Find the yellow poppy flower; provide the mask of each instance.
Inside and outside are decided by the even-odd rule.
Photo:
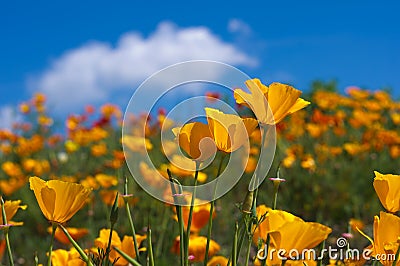
[[[201,161],[207,160],[209,158],[214,154],[216,150],[214,142],[213,142],[211,133],[208,125],[200,122],[192,122],[194,123],[189,123],[179,128],[173,128],[172,130],[175,135],[178,139],[180,147],[194,160]]]
[[[111,246],[118,248],[130,256],[130,257],[135,258],[136,256],[134,249],[133,236],[124,236],[122,242],[117,232],[113,231],[111,242]],[[95,247],[100,248],[105,250],[107,248],[108,244],[110,229],[100,229],[99,237],[95,239],[94,243]],[[117,262],[116,262],[115,266],[124,266],[130,264],[125,259],[121,257],[117,251],[113,247],[110,253],[109,257],[111,262],[118,258]],[[136,239],[139,247],[145,238],[146,240],[146,236],[136,235]],[[97,252],[96,248],[93,252]],[[140,251],[144,249],[140,249]]]
[[[305,222],[297,217],[292,220],[294,221],[287,222],[281,227],[275,231],[270,232],[271,236],[271,240],[274,246],[281,249],[282,248],[288,251],[292,249],[295,249],[301,252],[305,249],[310,249],[316,246],[323,241],[328,237],[332,230],[328,227],[324,225],[314,222]],[[270,215],[269,219],[273,218],[275,210]]]
[[[321,224],[313,222],[306,222],[294,215],[281,210],[272,210],[264,205],[262,205],[257,208],[257,216],[260,217],[265,214],[265,219],[256,230],[254,236],[253,241],[258,242],[259,237],[265,242],[268,232],[271,237],[271,246],[277,250],[283,249],[287,252],[293,249],[297,250],[300,255],[304,249],[311,249],[326,239],[331,232],[331,228]],[[289,255],[285,253],[284,256]]]
[[[45,181],[37,177],[30,177],[29,181],[30,183],[30,189],[33,190],[40,208],[44,216],[50,221],[59,223],[63,223],[69,220],[77,211],[83,207],[91,191],[91,190],[79,184],[55,180]]]
[[[51,261],[52,265],[59,266],[68,266],[69,257],[69,253],[67,250],[61,249],[56,250],[52,251],[51,257]]]
[[[11,221],[11,220],[17,212],[20,209],[25,210],[27,207],[27,205],[20,205],[21,201],[22,200],[16,200],[14,201],[8,200],[4,202],[4,207],[7,220],[8,224],[17,225],[21,225],[24,223],[22,222],[15,222]],[[0,215],[0,225],[4,225],[2,215]]]
[[[218,110],[210,108],[205,108],[206,113],[209,126],[216,145],[218,149],[226,153],[230,153],[238,149],[247,143],[248,145],[249,137],[256,128],[258,124],[256,119],[251,118],[247,118],[243,119],[236,115],[230,114],[226,114]]]
[[[240,89],[235,89],[234,96],[238,104],[244,104],[250,107],[259,121],[263,124],[273,125],[278,123],[288,115],[293,113],[307,106],[310,102],[303,100],[305,99],[299,98],[302,92],[290,86],[279,83],[273,83],[268,87],[261,83],[260,79],[253,79],[245,82],[246,85],[251,93],[247,93]]]
[[[215,256],[213,257],[208,261],[207,266],[226,266],[228,265],[228,261],[229,261],[226,257],[222,256]]]
[[[400,208],[400,175],[388,174],[384,175],[374,170],[375,176],[373,185],[378,196],[382,204],[386,210],[393,213],[398,211]]]
[[[374,218],[374,224],[373,229],[374,233],[374,240],[371,239],[366,235],[360,231],[372,244],[372,252],[371,256],[381,260],[379,261],[384,265],[392,265],[394,257],[399,247],[400,231],[400,219],[398,216],[388,213],[384,212],[380,212],[380,217],[376,216]],[[400,264],[398,260],[396,265]]]
[[[53,266],[83,266],[87,264],[81,259],[81,258],[78,252],[75,248],[71,248],[69,251],[61,249],[56,250],[52,251],[52,255],[51,261]]]

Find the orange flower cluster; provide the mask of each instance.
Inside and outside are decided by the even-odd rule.
[[[313,103],[311,115],[306,114],[306,111],[300,111],[292,115],[289,119],[282,122],[277,128],[279,132],[278,136],[290,143],[297,142],[286,149],[286,155],[283,159],[284,167],[291,167],[298,161],[302,168],[313,170],[320,164],[324,163],[328,157],[336,157],[344,153],[353,157],[363,156],[373,153],[388,152],[393,159],[400,158],[400,132],[398,128],[400,124],[400,103],[393,100],[387,92],[383,91],[372,92],[355,87],[347,88],[348,97],[335,92],[319,90],[312,94]],[[308,143],[312,144],[307,147],[308,153],[298,148],[299,143]]]

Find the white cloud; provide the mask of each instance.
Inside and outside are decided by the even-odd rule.
[[[239,19],[233,18],[235,19],[231,19],[228,23],[228,30],[233,33],[237,33],[245,35],[248,35],[252,33],[252,31],[249,25],[243,21]]]
[[[6,106],[0,106],[0,129],[11,129],[13,124],[16,122],[17,122],[21,121],[21,116],[19,115],[15,112],[15,108],[8,105],[4,105]]]
[[[70,112],[89,103],[93,104],[105,102],[117,98],[121,98],[121,94],[130,96],[134,89],[151,74],[169,65],[183,61],[199,59],[220,61],[228,64],[246,66],[257,66],[257,61],[240,50],[233,44],[225,42],[215,35],[207,27],[199,27],[179,28],[168,22],[162,22],[154,32],[146,38],[136,32],[132,32],[122,35],[115,46],[102,42],[92,42],[66,52],[60,57],[55,59],[41,75],[34,77],[29,86],[32,90],[38,90],[46,94],[53,111]]]

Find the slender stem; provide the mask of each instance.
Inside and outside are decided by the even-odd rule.
[[[106,250],[106,265],[109,265],[110,263],[109,254],[110,256],[111,248],[111,244],[113,231],[114,225],[112,222],[110,229],[110,231],[108,243]]]
[[[121,250],[117,247],[113,247],[116,251],[118,253],[126,260],[131,264],[135,266],[141,266],[141,264],[136,260],[132,258],[127,254]]]
[[[215,183],[213,195],[213,199],[210,204],[210,209],[208,223],[207,239],[205,253],[204,266],[207,266],[208,261],[209,257],[209,250],[211,239],[212,228],[213,216],[215,204],[215,198],[218,182],[218,177],[220,174],[222,168],[223,162],[226,156],[226,154],[221,152],[221,156],[218,168],[217,174],[215,178]]]
[[[254,220],[252,216],[248,215],[247,217],[248,218],[244,220],[245,227],[244,230],[245,230],[245,234],[247,234],[247,238],[248,242],[246,254],[246,260],[245,258],[246,263],[245,265],[247,266],[250,258],[250,253],[252,241],[253,234],[252,229],[254,222]]]
[[[50,266],[52,265],[51,260],[53,247],[55,232],[57,228],[57,223],[53,222],[52,223],[52,229],[51,240],[49,250],[48,261],[47,265]]]
[[[58,225],[60,229],[61,227],[61,229],[67,237],[70,242],[78,252],[83,260],[88,264],[86,265],[93,266],[89,258],[86,254],[73,238],[71,236],[63,225],[59,224]]]
[[[255,192],[253,200],[253,207],[257,206],[256,205],[256,201],[258,194],[258,189],[259,185],[258,183],[260,167],[257,164],[257,168],[256,168],[254,181],[251,188],[253,190],[255,190]],[[261,132],[261,144],[260,149],[261,147],[261,153],[265,144],[266,138],[267,129],[265,126],[261,126],[260,128]],[[260,161],[263,158],[259,158],[259,163]],[[256,184],[258,186],[255,188]],[[261,154],[260,155],[261,157]]]
[[[272,210],[275,210],[277,205],[277,199],[280,183],[281,182],[279,174],[279,169],[278,167],[277,176],[277,180],[273,181],[274,189],[274,193],[272,205]],[[270,234],[268,233],[267,232],[265,250],[266,257],[267,258],[262,261],[262,266],[265,266],[268,258],[268,255],[270,243]]]
[[[185,250],[185,265],[189,265],[188,263],[189,252],[190,232],[192,219],[194,206],[195,202],[196,192],[197,186],[197,182],[199,170],[198,171],[199,165],[198,161],[197,163],[196,161],[196,170],[194,178],[194,185],[193,192],[190,205],[189,214],[187,225],[186,235]]]
[[[10,266],[14,266],[13,257],[11,248],[8,234],[9,232],[9,227],[5,227],[4,229],[4,233],[6,242],[7,251],[9,259]],[[4,204],[5,204],[3,199],[1,196],[1,204],[2,214],[3,224],[7,226],[7,219]]]
[[[184,264],[184,253],[185,255],[184,246],[184,225],[182,215],[182,209],[180,204],[178,204],[178,200],[174,195],[177,195],[177,191],[176,191],[173,178],[171,173],[168,168],[167,171],[171,186],[171,190],[174,201],[174,203],[176,210],[179,225],[180,243],[180,252],[181,266],[185,265]],[[180,186],[179,187],[179,192],[181,195],[182,191],[182,190]]]
[[[148,226],[148,240],[147,238],[148,244],[148,254],[149,266],[154,266],[154,259],[152,245],[152,236],[151,232],[152,232],[150,227],[150,223]]]
[[[38,257],[36,252],[35,251],[34,258],[35,266],[38,266],[39,264],[39,262]]]
[[[5,236],[7,251],[9,259],[10,265],[11,266],[13,266],[14,265],[12,252],[11,248],[10,243],[8,232],[8,228],[6,228],[4,232]]]
[[[130,225],[133,237],[135,254],[136,254],[136,260],[140,263],[139,253],[138,249],[138,245],[136,235],[136,233],[129,205],[128,198],[125,198],[124,196],[125,205],[129,223]],[[126,195],[128,195],[128,180],[129,179],[125,178],[125,182],[124,193]]]
[[[321,249],[322,251],[325,247],[325,241],[323,241],[320,245],[318,257],[317,266],[321,266],[322,264],[322,259],[323,259],[321,255]]]
[[[260,167],[258,165],[254,174],[254,177],[251,184],[249,184],[249,189],[254,191],[251,207],[251,213],[244,213],[242,217],[242,221],[244,222],[245,227],[240,235],[239,240],[237,253],[237,257],[238,257],[241,250],[246,232],[251,235],[249,237],[250,240],[248,244],[247,252],[250,252],[252,234],[250,231],[252,230],[247,228],[247,227],[252,225],[253,223],[254,225],[254,219],[250,220],[251,225],[246,225],[246,219],[250,218],[254,218],[256,214],[256,209],[258,193],[258,185]],[[265,145],[267,128],[265,126],[261,126],[260,131],[261,129],[261,150],[264,145]],[[248,263],[248,260],[245,262]]]
[[[246,253],[245,266],[249,266],[248,265],[250,258],[251,243],[251,239],[252,238],[248,237],[248,244]]]
[[[237,252],[238,236],[238,224],[236,221],[235,227],[235,231],[233,244],[232,251],[232,266],[236,266],[237,264]],[[228,264],[229,266],[229,263]]]
[[[242,222],[239,229],[240,233],[238,244],[238,247],[236,255],[236,259],[238,258],[242,248],[244,242],[244,238],[246,233],[245,223],[244,221],[248,215],[249,214],[244,214],[247,215],[242,218]]]

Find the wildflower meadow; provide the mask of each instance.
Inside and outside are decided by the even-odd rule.
[[[2,215],[0,249],[1,265],[51,265],[55,266],[78,265],[215,265],[400,265],[400,172],[400,102],[387,90],[370,90],[350,86],[342,94],[334,82],[314,82],[311,88],[296,88],[278,81],[268,84],[255,77],[235,86],[229,96],[213,91],[205,92],[204,119],[187,121],[181,125],[169,117],[166,109],[161,107],[151,113],[131,114],[115,104],[105,103],[100,107],[88,106],[83,110],[72,110],[64,122],[53,117],[46,103],[46,95],[38,93],[16,107],[21,118],[11,129],[0,130],[0,184]],[[229,113],[214,106],[217,101],[227,101],[236,113]]]

